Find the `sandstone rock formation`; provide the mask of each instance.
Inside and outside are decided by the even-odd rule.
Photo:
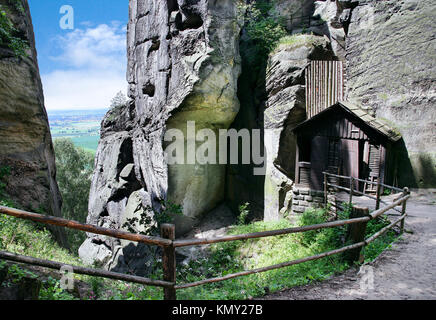
[[[436,10],[436,2],[429,0],[412,0],[398,1],[391,0],[387,1],[359,1],[359,5],[352,11],[347,40],[347,87],[349,99],[356,99],[373,110],[377,117],[385,119],[394,124],[403,136],[404,146],[400,152],[399,185],[424,188],[436,187],[436,137],[435,133],[436,117],[436,60],[435,56],[436,44],[434,25]]]
[[[337,59],[346,62],[346,95],[348,99],[357,100],[379,117],[389,121],[400,131],[404,138],[403,150],[398,150],[400,167],[397,172],[399,186],[426,187],[435,186],[434,130],[435,119],[434,82],[434,59],[431,55],[435,46],[435,39],[431,29],[431,21],[434,16],[434,5],[427,1],[385,1],[381,2],[348,0],[326,1],[302,1],[280,0],[275,2],[277,12],[283,13],[288,31],[292,34],[311,34],[312,41],[325,41],[327,49],[320,51],[318,55],[298,53],[298,46],[288,45],[270,54],[266,71],[253,80],[246,76],[243,68],[238,95],[241,101],[241,111],[235,123],[239,128],[246,126],[264,129],[267,169],[262,199],[255,202],[264,208],[258,209],[266,220],[275,219],[289,211],[292,196],[289,192],[294,180],[293,164],[295,152],[291,129],[304,119],[304,67],[308,60],[328,60]],[[250,172],[231,167],[228,177],[228,198],[231,203],[240,203],[251,199],[250,194],[259,195],[258,186],[254,182]],[[232,191],[241,187],[244,183],[253,187],[237,195]],[[242,66],[251,58],[242,51]],[[294,23],[290,17],[303,17]],[[247,90],[254,99],[247,99]],[[248,73],[254,66],[248,66]]]
[[[270,54],[266,75],[267,104],[264,114],[264,123],[267,166],[265,178],[265,220],[274,220],[278,218],[280,213],[284,214],[289,211],[291,204],[291,190],[295,176],[296,140],[291,130],[306,119],[305,104],[305,83],[304,72],[311,60],[332,60],[334,56],[329,40],[323,37],[310,35],[299,35],[290,37],[289,42],[281,45]]]
[[[102,124],[102,138],[96,155],[96,167],[91,190],[88,222],[112,228],[122,228],[131,217],[146,216],[152,218],[161,211],[167,200],[183,205],[185,215],[176,220],[178,233],[188,231],[208,211],[225,199],[235,212],[241,203],[249,202],[253,217],[273,220],[290,211],[292,196],[290,191],[294,180],[295,142],[291,130],[305,119],[304,72],[310,60],[340,60],[346,63],[346,96],[359,101],[377,116],[395,122],[404,139],[400,186],[435,186],[434,133],[435,114],[434,93],[434,34],[431,23],[435,10],[430,0],[376,1],[338,0],[334,1],[292,0],[276,0],[275,11],[284,15],[288,32],[295,35],[284,40],[281,46],[262,60],[256,57],[256,44],[251,42],[243,28],[240,39],[241,24],[237,10],[240,1],[184,0],[151,1],[131,0],[128,33],[128,77],[130,101],[128,105],[109,111]],[[266,160],[266,176],[253,176],[253,165],[211,165],[187,164],[166,165],[164,150],[172,141],[164,141],[165,134],[176,128],[184,133],[183,147],[194,141],[186,139],[188,121],[195,121],[197,131],[206,127],[216,134],[219,129],[260,129]],[[80,254],[88,262],[98,261],[107,267],[146,273],[148,269],[136,261],[134,257],[157,254],[153,249],[100,237],[90,237],[81,248]]]
[[[48,120],[44,104],[43,91],[39,73],[32,22],[27,1],[21,1],[24,10],[19,10],[9,1],[1,0],[0,4],[7,8],[10,18],[22,39],[26,40],[29,45],[26,57],[16,57],[12,50],[6,47],[0,47],[0,167],[10,167],[10,173],[6,178],[6,194],[18,205],[26,210],[41,212],[54,216],[61,217],[61,198],[55,178],[56,172],[54,154]],[[61,245],[67,246],[63,228],[51,228]]]
[[[128,77],[130,102],[128,106],[112,110],[106,116],[102,124],[102,134],[96,157],[96,166],[90,194],[88,222],[112,228],[122,228],[126,217],[145,210],[151,215],[156,214],[161,210],[164,200],[183,205],[184,215],[176,221],[179,234],[190,230],[202,215],[216,206],[224,197],[225,165],[174,164],[167,167],[164,152],[164,135],[168,130],[177,128],[186,133],[188,121],[195,121],[196,129],[209,128],[215,131],[229,126],[238,112],[239,104],[236,95],[236,84],[240,72],[238,44],[240,27],[238,23],[236,1],[180,0],[155,1],[131,0],[129,8],[130,18],[128,28]],[[134,254],[129,258],[130,252],[148,250],[103,237],[90,237],[79,250],[80,256],[89,263],[95,259],[97,251],[100,262],[111,268],[115,265],[122,271],[131,270],[137,273],[145,272],[143,266],[132,267]]]

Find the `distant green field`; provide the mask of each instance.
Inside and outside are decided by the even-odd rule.
[[[58,111],[54,111],[48,112],[51,132],[53,140],[60,138],[70,138],[77,147],[81,147],[95,154],[98,145],[100,134],[100,128],[101,120],[106,112],[108,110],[62,110]]]
[[[94,136],[96,135],[90,136],[77,136],[65,135],[63,136],[55,135],[54,134],[53,139],[54,140],[62,138],[67,138],[71,139],[76,147],[80,147],[86,150],[95,154],[97,149],[99,140],[99,136]]]
[[[96,152],[99,140],[99,136],[79,136],[77,137],[73,137],[72,140],[75,145],[83,148],[94,153]]]

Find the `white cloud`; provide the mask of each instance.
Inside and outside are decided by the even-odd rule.
[[[59,109],[98,109],[108,107],[112,98],[121,90],[125,93],[127,87],[125,75],[110,71],[94,70],[76,70],[71,71],[57,70],[45,76],[43,80],[46,108],[50,110]]]
[[[111,100],[118,91],[126,92],[127,87],[126,76],[126,41],[125,28],[118,22],[112,22],[111,25],[102,24],[94,28],[76,29],[63,37],[59,37],[55,40],[61,49],[61,53],[57,56],[51,57],[52,61],[60,67],[49,73],[41,75],[43,83],[46,108],[51,109],[104,108],[109,106]]]

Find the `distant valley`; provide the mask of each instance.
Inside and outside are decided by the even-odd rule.
[[[48,115],[52,137],[54,140],[60,138],[71,138],[73,142],[76,146],[81,147],[90,152],[95,153],[97,148],[100,137],[100,126],[101,122],[108,109],[98,109],[96,110],[49,110]]]

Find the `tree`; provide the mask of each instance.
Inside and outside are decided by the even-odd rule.
[[[111,101],[110,107],[113,108],[119,107],[121,106],[125,106],[127,102],[127,98],[123,92],[121,91],[119,91]]]
[[[54,147],[56,159],[57,175],[57,180],[63,200],[62,210],[63,216],[67,219],[73,220],[81,222],[86,222],[89,194],[92,175],[94,167],[94,155],[81,148],[75,147],[71,139],[62,138],[54,140]],[[67,237],[71,248],[76,252],[86,236],[84,232],[67,229]]]

